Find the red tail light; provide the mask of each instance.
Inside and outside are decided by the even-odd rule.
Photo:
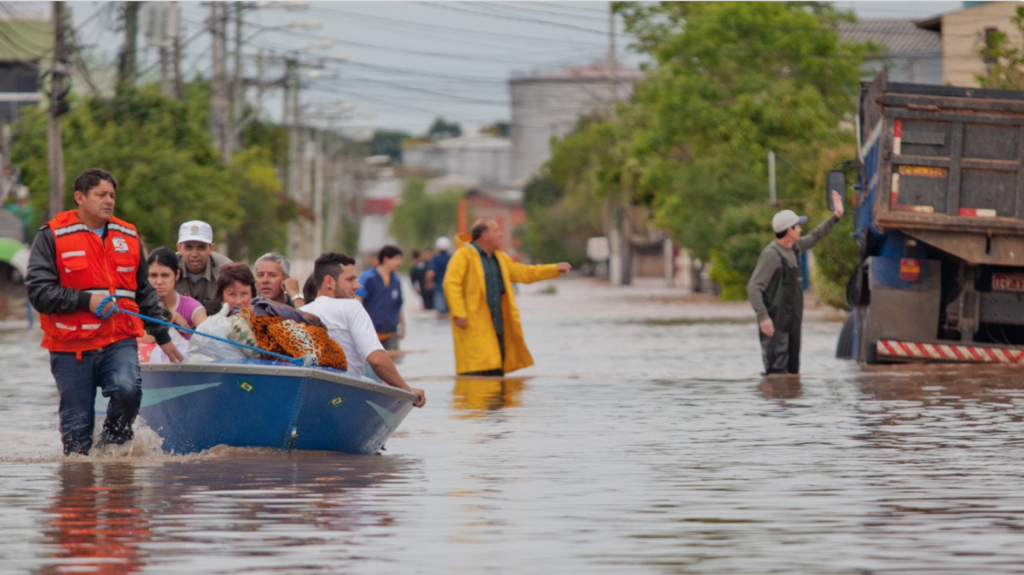
[[[902,258],[900,264],[900,279],[906,282],[915,282],[919,280],[920,272],[920,267],[919,260],[911,258]]]

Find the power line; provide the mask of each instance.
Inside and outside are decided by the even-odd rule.
[[[423,4],[443,9],[448,10],[471,14],[478,16],[508,20],[531,22],[556,27],[575,30],[603,36],[607,36],[609,32],[596,30],[589,28],[556,22],[518,16],[506,16],[490,13],[478,12],[449,5],[432,2],[421,2]],[[628,37],[633,38],[632,34],[615,32],[616,36]]]

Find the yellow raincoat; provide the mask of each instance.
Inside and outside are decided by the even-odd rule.
[[[495,252],[500,266],[505,292],[502,298],[502,308],[504,323],[505,359],[502,367],[501,353],[486,298],[486,287],[482,262],[479,254],[466,233],[455,236],[458,248],[451,258],[445,274],[443,288],[451,314],[456,361],[456,374],[501,369],[507,373],[533,365],[533,360],[525,344],[511,283],[530,283],[559,276],[557,265],[526,265],[515,262],[501,250]],[[454,324],[454,318],[467,318],[467,328],[460,328]]]

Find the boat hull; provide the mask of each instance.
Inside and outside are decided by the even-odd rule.
[[[195,453],[218,445],[337,451],[355,454],[375,454],[412,408],[415,395],[396,388],[360,379],[337,370],[293,367],[274,362],[254,360],[244,363],[220,364],[142,364],[143,398],[139,416],[163,439],[163,450],[174,453]]]

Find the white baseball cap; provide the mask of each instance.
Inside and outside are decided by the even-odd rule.
[[[773,230],[777,233],[782,232],[798,224],[805,224],[809,219],[805,216],[799,216],[791,210],[782,210],[773,216],[772,224]]]
[[[178,243],[190,241],[197,241],[209,244],[213,244],[213,234],[211,226],[207,223],[199,220],[194,220],[182,224],[179,229],[179,234]]]
[[[446,237],[442,236],[437,238],[435,242],[435,249],[441,251],[447,251],[451,249],[451,241]]]

